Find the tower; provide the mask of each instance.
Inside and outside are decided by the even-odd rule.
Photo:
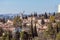
[[[58,13],[60,13],[60,5],[58,5]]]

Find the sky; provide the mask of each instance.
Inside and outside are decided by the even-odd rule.
[[[27,14],[28,14],[36,12],[38,13],[51,12],[52,13],[53,12],[57,12],[58,10],[58,5],[60,4],[60,0],[0,0],[0,14],[11,13],[22,13],[24,10],[26,15]]]

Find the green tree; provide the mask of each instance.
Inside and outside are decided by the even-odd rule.
[[[0,37],[1,37],[3,33],[3,30],[0,26]]]
[[[34,32],[34,36],[38,36],[36,25],[37,21],[35,21]]]
[[[31,34],[34,39],[33,27],[33,22],[32,18],[33,20],[33,15],[31,13]]]
[[[50,22],[55,22],[55,17],[54,16],[50,16]]]
[[[57,29],[58,31],[58,25],[56,23],[53,28],[54,32],[54,40],[56,39],[56,36],[58,32]]]
[[[22,32],[24,31],[20,32],[20,36],[21,40],[23,40],[24,32]]]
[[[6,30],[4,30],[2,37],[3,40],[8,40],[8,35]]]
[[[22,18],[21,20],[20,16],[16,16],[15,18],[14,16],[13,25],[16,26],[22,27]]]
[[[34,16],[37,17],[37,12],[34,12]]]
[[[57,22],[57,32],[60,32],[60,22]]]
[[[59,32],[56,37],[56,40],[60,40],[60,32]]]
[[[55,16],[55,12],[54,11],[53,16]]]
[[[50,23],[49,22],[47,30],[44,32],[46,37],[50,37],[48,38],[53,39],[55,36],[55,30],[53,28],[52,24]]]
[[[53,34],[53,29],[52,24],[48,24],[48,34],[51,35]]]
[[[57,35],[59,35],[60,29],[60,22],[57,22],[53,28],[52,23],[48,24],[48,28],[47,29],[44,33],[45,37],[50,37],[50,38],[55,40],[55,38],[57,40],[58,38]],[[57,38],[56,38],[56,37],[57,37]]]
[[[42,25],[46,23],[45,22],[43,18],[42,17],[41,22]]]
[[[47,13],[45,11],[45,15],[44,16],[46,20],[48,17]]]
[[[6,22],[4,17],[2,21],[4,22],[2,23],[6,23]]]
[[[24,31],[20,32],[20,34],[21,40],[28,40],[28,33]]]

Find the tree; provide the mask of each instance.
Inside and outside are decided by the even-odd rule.
[[[53,16],[55,16],[55,12],[54,11]]]
[[[5,23],[6,21],[5,20],[5,16],[4,18],[0,18],[0,22],[1,22]]]
[[[8,31],[8,40],[11,40],[12,38],[12,32],[10,31]]]
[[[42,17],[41,22],[42,25],[46,23],[45,22],[43,18]]]
[[[37,12],[34,12],[34,16],[37,17]]]
[[[5,30],[2,36],[2,39],[5,40],[6,40],[7,37],[7,40],[8,40],[7,30],[6,32]]]
[[[57,25],[57,32],[60,32],[60,22],[58,22]]]
[[[1,37],[3,33],[3,30],[0,26],[0,37]]]
[[[27,25],[26,24],[28,23],[23,23],[25,24],[22,26],[27,27]]]
[[[26,14],[25,19],[27,19],[28,18]]]
[[[52,24],[48,24],[48,32],[51,36],[53,33],[53,29]]]
[[[32,21],[33,23],[32,17],[33,19],[33,15],[31,13],[31,32],[33,39],[34,37],[33,28],[33,24]]]
[[[57,31],[55,31],[56,33],[56,40],[60,40],[60,22],[57,22],[56,25],[55,29],[56,28],[55,30]]]
[[[2,21],[3,21],[4,24],[6,22],[4,17]]]
[[[24,31],[24,39],[27,40],[28,40],[28,33]]]
[[[16,35],[16,40],[20,40],[20,32],[18,30],[15,35]]]
[[[53,28],[54,32],[54,40],[56,39],[56,35],[58,32],[58,25],[56,23]]]
[[[50,22],[55,22],[55,17],[54,16],[50,16]]]
[[[21,20],[20,16],[17,15],[14,19],[13,21],[13,25],[16,26],[22,27],[22,18]]]
[[[49,39],[54,39],[55,35],[55,30],[53,28],[51,22],[50,24],[49,22],[47,31],[45,31],[45,36],[51,38]]]
[[[44,32],[46,37],[47,36],[49,35],[49,37],[55,40],[55,39],[58,40],[59,39],[60,40],[59,37],[60,39],[59,35],[60,37],[60,22],[57,22],[53,28],[52,23],[48,24],[48,28],[47,31]]]
[[[20,34],[21,40],[28,40],[28,33],[24,31],[23,30]]]
[[[60,32],[59,32],[56,37],[56,40],[60,40]]]
[[[24,31],[20,32],[20,34],[21,40],[24,40]]]
[[[37,31],[36,25],[37,21],[35,21],[34,33],[34,36],[38,36]]]
[[[47,13],[45,11],[45,15],[44,16],[46,20],[48,17]]]

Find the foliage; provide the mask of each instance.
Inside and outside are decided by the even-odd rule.
[[[2,23],[6,23],[6,22],[4,17],[2,21],[4,22]]]
[[[3,30],[0,26],[0,36],[2,36]]]
[[[28,39],[28,33],[24,31],[23,30],[20,34],[21,40],[25,40]]]
[[[53,24],[48,24],[48,30],[47,31],[49,35],[53,34],[53,30],[54,32],[52,25]]]
[[[60,32],[60,22],[57,22],[57,32]]]
[[[23,31],[21,32],[20,33],[21,40],[23,40],[24,32]]]
[[[58,28],[60,28],[60,22],[58,22]]]
[[[20,17],[21,16],[16,16],[13,21],[14,26],[18,26],[21,27],[22,23],[22,21]]]
[[[37,12],[34,12],[34,16],[37,17]]]
[[[42,25],[46,23],[45,22],[43,18],[42,17],[41,22]]]
[[[48,25],[48,29],[44,32],[44,36],[46,37],[50,37],[48,38],[53,39],[54,38],[55,40],[56,35],[55,37],[56,33],[55,30],[50,22]]]
[[[31,17],[31,33],[32,37],[34,37],[33,28],[33,22],[32,24],[33,21]],[[32,16],[32,15],[31,14],[31,16]]]
[[[56,40],[60,40],[60,32],[59,32],[56,37]]]
[[[55,16],[55,12],[54,11],[53,16]]]
[[[37,21],[35,23],[34,32],[34,36],[38,36],[37,31],[36,25]]]
[[[46,20],[48,17],[47,13],[45,11],[45,15],[44,16]]]
[[[55,22],[55,17],[54,16],[50,16],[50,22]]]

